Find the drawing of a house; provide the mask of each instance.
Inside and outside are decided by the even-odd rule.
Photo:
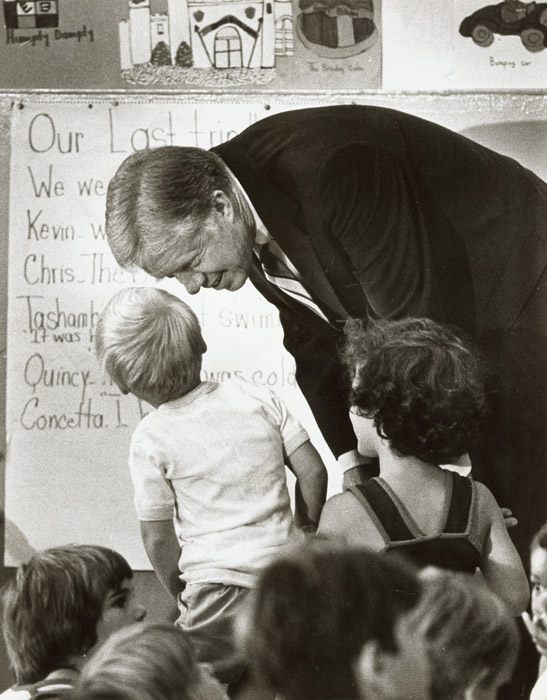
[[[186,65],[198,68],[274,68],[276,55],[291,55],[293,51],[293,27],[292,6],[290,0],[168,0],[168,14],[151,13],[150,0],[129,0],[129,20],[120,21],[120,47],[121,69],[125,70],[150,61],[152,52],[160,46],[169,48],[171,65],[182,65],[181,56],[185,57]]]

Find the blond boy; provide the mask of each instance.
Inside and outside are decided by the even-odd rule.
[[[144,545],[160,581],[178,600],[180,615],[177,623],[192,635],[200,661],[212,663],[220,681],[231,684],[241,679],[244,669],[233,643],[233,623],[260,570],[288,543],[303,537],[296,525],[315,529],[326,494],[327,471],[306,432],[278,398],[267,389],[233,378],[219,384],[200,380],[202,356],[206,348],[196,316],[181,299],[156,288],[128,288],[116,294],[105,309],[98,324],[96,348],[101,364],[123,393],[132,393],[157,408],[140,421],[131,440],[129,464]],[[284,466],[290,467],[296,477],[296,512],[293,520]]]

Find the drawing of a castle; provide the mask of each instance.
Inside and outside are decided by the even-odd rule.
[[[173,65],[183,65],[206,69],[215,68],[274,68],[276,55],[291,55],[293,51],[293,21],[291,0],[168,0],[168,12],[151,14],[150,0],[129,0],[129,20],[122,20],[119,25],[121,70],[127,70],[137,65],[150,62],[152,53],[161,49],[166,53],[165,62]]]

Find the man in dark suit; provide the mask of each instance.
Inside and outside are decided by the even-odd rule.
[[[329,446],[345,470],[362,463],[348,416],[346,383],[336,354],[344,322],[351,317],[373,318],[421,316],[456,325],[472,336],[486,354],[492,371],[492,426],[483,446],[471,455],[474,475],[490,487],[500,503],[511,508],[519,520],[515,540],[522,553],[545,516],[547,496],[547,185],[520,164],[433,123],[389,109],[366,106],[333,106],[286,112],[264,119],[210,152],[191,148],[165,147],[129,156],[109,185],[107,206],[107,235],[118,264],[138,267],[157,277],[174,276],[193,294],[203,286],[236,291],[248,279],[279,309],[285,345],[296,361],[297,379]],[[268,270],[270,253],[282,261],[282,273]],[[291,278],[292,289],[283,288],[283,278]]]

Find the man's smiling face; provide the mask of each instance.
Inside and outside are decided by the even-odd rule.
[[[216,207],[201,227],[198,234],[193,237],[179,230],[174,232],[168,247],[157,262],[148,264],[147,273],[159,278],[167,277],[174,278],[184,286],[189,294],[195,294],[202,288],[235,291],[242,287],[250,273],[255,232],[245,222],[224,193],[219,193]]]

